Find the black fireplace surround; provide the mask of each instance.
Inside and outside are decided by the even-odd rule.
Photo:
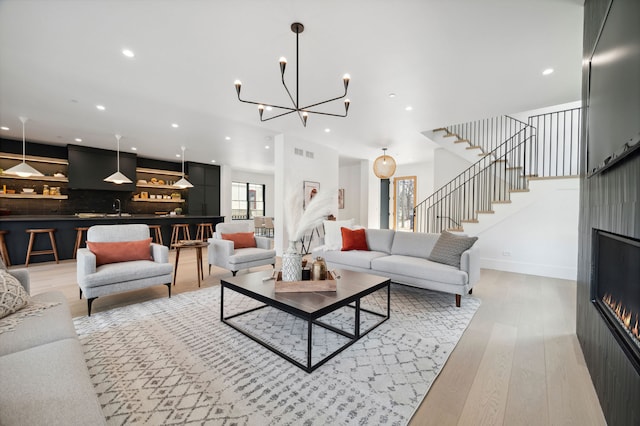
[[[600,230],[593,229],[593,269],[591,285],[592,301],[636,370],[640,375],[640,240]]]

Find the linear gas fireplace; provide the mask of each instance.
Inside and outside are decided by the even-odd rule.
[[[591,288],[593,302],[635,368],[640,375],[640,240],[600,230],[593,229],[593,270]]]

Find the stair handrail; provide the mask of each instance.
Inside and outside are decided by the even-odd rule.
[[[508,115],[501,115],[499,116],[451,125],[444,128],[449,135],[457,135],[460,139],[468,142],[471,146],[480,148],[484,154],[492,151],[507,139],[529,124]]]

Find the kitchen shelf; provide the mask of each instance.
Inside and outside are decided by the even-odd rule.
[[[22,193],[18,194],[0,194],[0,198],[29,199],[47,199],[60,200],[64,200],[68,199],[68,195],[58,195],[50,196],[52,195],[32,194],[27,194]]]
[[[171,185],[151,184],[136,184],[136,187],[139,188],[161,189],[171,189],[175,190],[184,189],[179,187]]]
[[[39,181],[54,182],[67,183],[69,178],[65,177],[45,176],[34,176],[24,177],[2,174],[0,178],[5,179],[27,180],[32,181]]]
[[[157,202],[164,203],[182,203],[186,201],[183,199],[149,199],[135,198],[131,201],[138,202],[154,202],[159,203]]]
[[[25,156],[25,160],[29,162],[36,162],[52,164],[63,165],[68,165],[68,161],[64,159],[46,157],[42,157],[30,156]],[[17,160],[22,162],[23,156],[18,154],[0,153],[0,159],[4,159]]]
[[[157,169],[140,168],[136,168],[136,173],[154,174],[181,177],[183,172],[179,171],[173,171]]]

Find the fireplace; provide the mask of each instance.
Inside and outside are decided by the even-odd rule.
[[[593,229],[593,268],[591,288],[592,292],[592,301],[636,370],[640,375],[640,240],[600,230]]]

